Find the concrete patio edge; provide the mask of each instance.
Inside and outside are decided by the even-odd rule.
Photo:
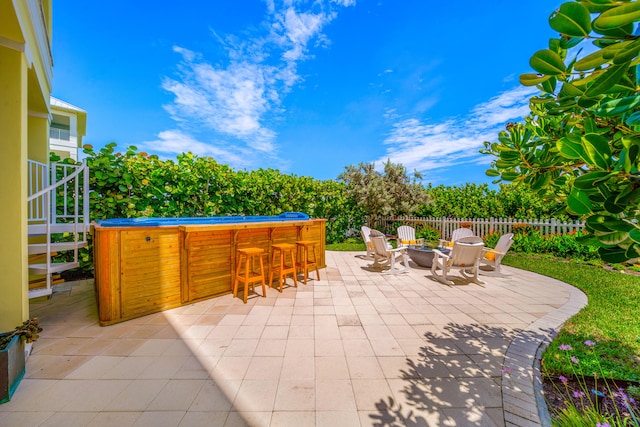
[[[580,290],[564,282],[556,280],[557,284],[566,289],[570,295],[569,300],[559,308],[532,323],[518,334],[510,344],[505,355],[503,370],[502,395],[505,425],[509,427],[515,427],[550,426],[550,418],[545,400],[542,391],[542,381],[540,367],[540,361],[542,353],[557,334],[564,322],[577,313],[587,304],[587,296]]]

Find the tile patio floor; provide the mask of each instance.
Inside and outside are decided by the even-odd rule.
[[[28,360],[26,374],[11,401],[0,406],[0,426],[410,426],[540,426],[533,386],[536,349],[569,317],[587,302],[583,294],[566,284],[539,275],[504,267],[510,278],[483,277],[485,286],[461,282],[451,287],[436,282],[428,269],[412,268],[408,274],[386,275],[367,270],[369,262],[352,252],[326,252],[327,268],[321,271],[321,280],[287,288],[281,293],[269,288],[267,298],[252,297],[246,305],[229,295],[110,326],[99,327],[92,280],[66,284],[49,300],[31,302],[31,316],[38,316],[44,330]]]

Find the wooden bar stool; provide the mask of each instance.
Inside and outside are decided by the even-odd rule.
[[[262,284],[263,297],[266,297],[266,291],[264,271],[263,261],[262,257],[265,249],[259,248],[245,248],[236,250],[236,271],[233,292],[234,297],[237,297],[239,282],[244,282],[244,291],[243,300],[245,304],[247,302],[249,286],[255,293],[254,283],[261,282]],[[260,272],[254,271],[253,265],[256,257],[259,259]],[[243,261],[244,257],[244,271],[241,276],[241,269]]]
[[[310,268],[315,268],[318,282],[320,278],[318,267],[318,262],[316,250],[316,242],[312,241],[307,241],[303,240],[296,242],[297,248],[297,254],[296,256],[299,261],[296,265],[303,274],[303,280],[305,285],[306,283]],[[310,253],[314,254],[313,255],[313,260],[310,259]]]
[[[275,273],[278,273],[279,281],[279,291],[282,292],[283,286],[286,281],[286,274],[292,274],[295,287],[297,287],[296,272],[296,259],[294,253],[295,245],[286,243],[280,244],[272,244],[272,260],[269,280],[269,284],[272,285],[273,277]],[[290,256],[291,263],[287,265],[286,258],[287,254]],[[279,254],[279,262],[276,264],[276,255]]]

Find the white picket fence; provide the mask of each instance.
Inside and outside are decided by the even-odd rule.
[[[375,229],[387,230],[393,227],[393,224],[402,225],[417,225],[426,224],[439,231],[444,239],[449,239],[453,230],[459,228],[463,225],[469,226],[476,236],[483,236],[488,233],[495,232],[502,234],[512,232],[514,224],[528,224],[540,231],[542,235],[549,235],[567,233],[584,230],[585,225],[584,221],[572,221],[565,222],[554,219],[523,219],[501,218],[477,219],[465,219],[444,217],[440,218],[410,217],[400,217],[391,216],[387,217],[379,217],[374,225]]]

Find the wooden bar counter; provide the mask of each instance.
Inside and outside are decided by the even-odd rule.
[[[297,219],[290,215],[282,217],[219,217],[223,221],[207,223],[205,218],[189,219],[161,219],[156,223],[141,220],[133,225],[127,222],[104,225],[108,220],[93,225],[93,234],[96,294],[100,324],[104,326],[192,303],[232,292],[236,248],[257,247],[265,249],[264,261],[267,278],[269,274],[271,255],[271,245],[279,243],[294,243],[298,240],[309,240],[317,242],[320,269],[325,267],[325,219]],[[240,218],[235,223],[232,218]]]

